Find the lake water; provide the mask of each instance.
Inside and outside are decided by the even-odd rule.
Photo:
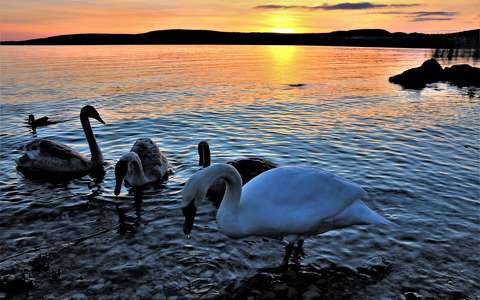
[[[182,232],[183,217],[179,207],[182,185],[199,167],[196,148],[199,141],[208,139],[212,152],[212,162],[221,162],[245,156],[260,156],[281,164],[307,164],[321,167],[356,182],[368,191],[368,206],[400,225],[397,229],[361,226],[327,233],[306,240],[303,267],[315,266],[319,268],[330,262],[353,269],[383,259],[391,263],[392,271],[380,281],[357,291],[357,298],[400,298],[407,291],[442,299],[455,292],[479,298],[480,192],[480,91],[438,83],[421,90],[406,90],[388,82],[388,77],[420,64],[431,56],[431,50],[374,48],[271,46],[82,46],[14,47],[2,46],[0,50],[1,67],[0,275],[26,268],[36,285],[28,294],[30,299],[69,297],[81,293],[89,297],[116,298],[177,296],[194,298],[219,296],[229,283],[254,276],[259,268],[277,265],[283,257],[283,244],[276,240],[257,238],[232,240],[217,232],[214,206],[206,200],[200,208],[192,238],[187,241]],[[104,179],[87,177],[65,183],[52,183],[26,179],[16,172],[14,160],[22,154],[17,148],[36,137],[50,137],[87,154],[88,149],[78,117],[80,108],[87,104],[95,105],[107,125],[92,122],[97,139],[108,165]],[[115,161],[141,137],[152,138],[169,158],[175,170],[166,183],[135,198],[124,189],[119,197],[113,196]],[[25,120],[29,113],[66,121],[31,133]],[[42,252],[49,265],[34,269],[32,262]],[[119,226],[119,208],[126,213],[126,226]],[[477,62],[459,59],[441,65],[467,62],[478,66]]]

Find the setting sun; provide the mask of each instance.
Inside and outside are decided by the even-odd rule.
[[[265,15],[265,31],[268,31],[276,33],[296,33],[301,32],[301,20],[298,19],[297,16],[282,12],[280,13],[276,12],[274,13],[270,13],[267,15]]]
[[[272,32],[281,33],[295,33],[295,30],[291,28],[272,28]]]
[[[271,32],[278,33],[295,33],[295,30],[291,28],[273,28],[272,27]]]

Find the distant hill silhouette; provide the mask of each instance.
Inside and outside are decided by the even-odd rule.
[[[337,31],[329,33],[311,33],[293,34],[271,33],[256,33],[224,32],[205,30],[188,30],[174,29],[172,30],[161,30],[138,34],[78,34],[64,35],[21,41],[6,41],[0,42],[3,45],[114,45],[137,44],[219,44],[252,45],[317,45],[350,46],[393,47],[424,48],[468,48],[477,49],[480,45],[480,29],[446,34],[400,33],[391,33],[385,30],[377,29],[367,29],[344,31]]]

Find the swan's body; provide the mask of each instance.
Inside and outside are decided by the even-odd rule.
[[[66,176],[69,177],[83,175],[98,167],[103,165],[103,157],[92,130],[89,120],[89,118],[93,118],[104,124],[105,124],[95,109],[91,106],[87,105],[81,109],[80,117],[83,129],[88,142],[91,154],[91,159],[88,159],[80,153],[65,145],[46,139],[38,139],[34,140],[23,147],[25,154],[17,160],[17,169],[27,175],[42,175],[47,174],[62,177]]]
[[[248,183],[253,178],[264,172],[277,167],[277,164],[263,158],[251,157],[246,158],[242,158],[228,161],[227,164],[232,165],[239,173],[242,179],[243,184]],[[209,198],[217,202],[221,200],[225,192],[225,183],[221,177],[211,185],[208,192]],[[205,168],[211,165],[211,155],[208,142],[203,141],[198,144],[199,161],[199,165]]]
[[[184,230],[187,235],[193,224],[192,213],[196,213],[196,205],[204,198],[209,185],[219,178],[223,178],[226,183],[226,191],[217,214],[218,227],[221,232],[232,238],[241,238],[251,236],[284,237],[290,242],[290,253],[288,253],[287,262],[293,248],[294,242],[304,237],[354,225],[369,224],[388,225],[392,223],[368,208],[361,200],[367,193],[357,185],[333,174],[314,167],[286,166],[273,169],[263,173],[253,179],[241,189],[241,178],[235,168],[225,164],[218,164],[204,169],[193,175],[184,187],[182,205],[186,219]]]
[[[168,159],[165,156],[151,139],[143,138],[136,141],[129,153],[125,154],[117,163],[115,169],[116,181],[115,194],[118,195],[121,189],[122,181],[124,182],[126,187],[139,187],[161,181],[166,178],[171,169]]]

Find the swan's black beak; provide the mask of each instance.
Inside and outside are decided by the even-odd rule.
[[[105,125],[106,124],[103,119],[99,116],[95,118],[96,120]]]
[[[192,229],[197,209],[195,205],[193,200],[192,200],[189,205],[183,208],[182,210],[185,217],[185,221],[184,223],[183,230],[185,235],[189,236]]]
[[[121,190],[122,181],[116,180],[115,190],[114,191],[114,195],[117,196],[120,194]]]
[[[116,182],[114,192],[114,193],[117,197],[120,193],[123,181],[127,172],[128,166],[128,162],[123,160],[119,160],[116,165],[115,168],[115,176]]]

